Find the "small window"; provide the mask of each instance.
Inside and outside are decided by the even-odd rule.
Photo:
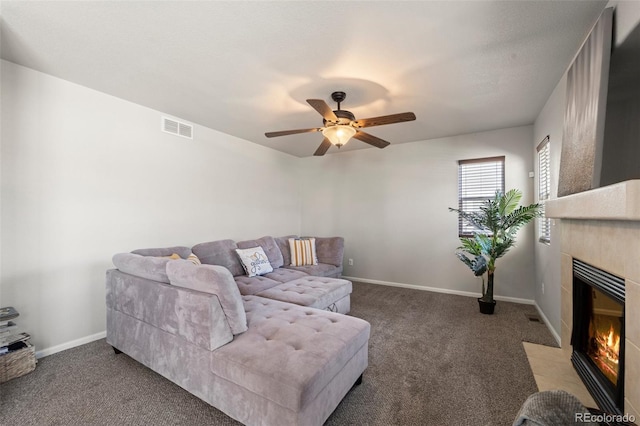
[[[550,231],[551,219],[544,217],[545,203],[550,197],[550,190],[551,186],[550,175],[550,146],[549,135],[537,146],[538,160],[538,183],[539,187],[538,196],[538,201],[542,206],[541,211],[544,216],[537,219],[538,225],[539,241],[546,244],[550,244]]]
[[[485,201],[491,199],[495,196],[496,191],[504,192],[505,188],[504,177],[504,170],[505,156],[497,157],[463,160],[458,161],[459,167],[459,209],[467,212],[476,211],[480,211],[481,204]],[[474,232],[480,231],[478,228],[464,220],[459,215],[459,237],[471,237]]]

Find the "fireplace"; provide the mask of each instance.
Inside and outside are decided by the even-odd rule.
[[[574,258],[573,263],[573,328],[571,342],[573,347],[572,362],[576,370],[594,399],[604,411],[622,415],[624,407],[624,357],[625,335],[625,283],[623,279]]]
[[[546,201],[545,211],[547,216],[555,219],[555,235],[561,240],[560,249],[561,316],[560,331],[562,349],[569,358],[573,353],[572,340],[572,332],[574,328],[574,314],[573,309],[574,269],[573,260],[576,259],[607,271],[619,277],[624,277],[624,302],[625,324],[621,339],[621,354],[620,365],[624,366],[617,375],[624,378],[624,388],[617,391],[624,394],[624,411],[640,419],[640,263],[638,259],[640,252],[640,179],[632,180],[585,192]]]

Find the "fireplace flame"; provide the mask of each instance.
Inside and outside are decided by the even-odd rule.
[[[602,371],[610,378],[613,383],[615,383],[618,373],[618,367],[620,352],[620,334],[616,333],[612,324],[608,332],[604,331],[598,332],[595,337],[597,347],[595,360]]]
[[[620,335],[611,324],[609,329],[598,329],[593,338],[594,347],[591,349],[589,354],[598,367],[615,386],[617,382],[619,366]]]
[[[612,326],[611,325],[607,339],[607,354],[615,354],[615,359],[609,358],[616,363],[618,363],[618,357],[620,345],[620,336],[616,334]]]

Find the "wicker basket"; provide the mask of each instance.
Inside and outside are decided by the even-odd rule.
[[[0,356],[0,384],[14,378],[19,377],[34,370],[36,366],[35,347],[29,343],[25,342],[25,348],[15,350]]]

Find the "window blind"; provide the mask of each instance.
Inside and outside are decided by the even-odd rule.
[[[538,201],[542,206],[541,210],[543,214],[543,216],[537,219],[538,223],[539,241],[543,243],[550,243],[550,231],[551,219],[544,217],[545,203],[550,197],[550,190],[551,186],[550,175],[550,146],[549,135],[537,146],[538,158],[538,184],[539,188],[538,193]]]
[[[481,206],[484,201],[491,199],[495,196],[496,191],[504,192],[504,166],[505,156],[497,157],[463,160],[458,161],[459,167],[459,209],[468,212],[479,212]],[[480,231],[479,229],[466,221],[459,216],[459,236],[464,237],[472,236],[474,232]]]

